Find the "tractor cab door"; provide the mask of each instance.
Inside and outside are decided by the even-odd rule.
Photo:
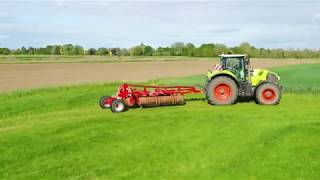
[[[247,75],[247,68],[244,57],[224,57],[221,59],[222,63],[223,69],[230,71],[237,77],[239,81],[246,81],[248,80]]]

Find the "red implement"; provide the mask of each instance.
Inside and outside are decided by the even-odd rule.
[[[100,106],[103,108],[111,108],[112,112],[120,112],[124,111],[128,107],[140,106],[142,107],[151,106],[172,105],[176,105],[185,104],[183,96],[185,94],[198,93],[202,93],[202,90],[197,89],[196,87],[190,86],[151,86],[128,84],[122,84],[119,88],[115,96],[110,97],[106,96],[101,97],[100,102]]]

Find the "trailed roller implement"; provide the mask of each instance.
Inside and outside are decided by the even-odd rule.
[[[129,84],[122,84],[119,88],[115,96],[104,96],[100,98],[100,104],[101,108],[110,108],[113,113],[121,112],[125,110],[129,107],[150,107],[154,106],[177,105],[181,105],[185,104],[184,94],[197,93],[202,93],[202,91],[192,86],[149,86]]]

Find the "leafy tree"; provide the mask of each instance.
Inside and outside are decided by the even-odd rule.
[[[214,44],[202,44],[200,47],[195,49],[195,56],[202,57],[214,57],[214,53],[213,55],[215,46]]]
[[[183,51],[184,45],[184,43],[182,42],[177,42],[171,45],[172,50],[171,48],[171,55],[176,56],[181,56]]]
[[[188,43],[183,47],[182,52],[182,56],[194,56],[195,47],[192,43]]]
[[[239,47],[240,54],[241,53],[246,54],[250,54],[251,52],[251,47],[249,43],[245,42],[243,43],[241,43]]]
[[[21,49],[21,54],[27,54],[28,53],[27,49],[23,46]]]
[[[146,45],[145,46],[142,42],[141,45],[136,46],[129,49],[129,54],[132,56],[152,56],[154,52],[154,49],[150,46]]]
[[[131,56],[142,56],[144,52],[144,47],[140,45],[141,46],[136,46],[130,49],[129,51]]]
[[[120,56],[120,48],[112,48],[109,50],[111,53],[111,55]]]
[[[37,52],[34,54],[47,55],[48,53],[47,48],[37,48],[35,52]]]
[[[82,47],[78,45],[66,44],[62,46],[61,46],[59,50],[61,55],[82,55],[84,54],[84,50],[83,47]]]
[[[121,48],[120,51],[120,56],[129,56],[130,54],[128,50],[129,49],[123,48]]]
[[[96,55],[105,56],[109,54],[109,53],[108,49],[104,48],[100,48],[96,51]]]
[[[28,49],[28,54],[33,55],[31,54],[35,54],[35,52],[36,48],[30,47]]]
[[[0,54],[27,54],[31,55],[35,54],[46,55],[82,55],[85,53],[91,55],[107,55],[109,54],[121,56],[125,56],[129,55],[134,56],[150,56],[154,55],[159,56],[186,56],[209,57],[215,57],[222,53],[227,54],[227,53],[244,54],[244,53],[248,54],[252,57],[269,58],[320,58],[320,50],[312,49],[279,49],[257,48],[253,46],[246,42],[242,43],[238,46],[232,47],[228,47],[223,44],[202,44],[199,48],[190,43],[185,44],[182,42],[177,42],[168,47],[158,47],[156,50],[152,47],[147,45],[141,44],[132,48],[128,49],[113,48],[109,49],[102,47],[97,50],[93,48],[89,49],[85,52],[82,46],[69,44],[61,45],[49,45],[45,47],[41,47],[37,48],[31,47],[27,48],[23,47],[11,50],[7,48],[0,48]]]
[[[159,56],[170,56],[170,48],[168,47],[158,47],[155,52],[154,55]]]
[[[0,48],[0,54],[5,55],[9,55],[11,52],[11,50],[7,48]]]
[[[52,55],[60,55],[60,46],[58,45],[49,45],[45,48],[47,49],[47,53],[45,54]]]
[[[73,47],[73,52],[72,50],[73,54],[71,55],[84,55],[84,50],[82,46],[76,45]]]
[[[154,51],[154,49],[150,46],[145,46],[144,48],[143,55],[146,56],[152,56]]]
[[[73,45],[71,44],[64,44],[66,45],[62,45],[60,49],[60,54],[63,55],[72,55]]]
[[[88,49],[87,54],[90,55],[95,55],[97,51],[97,50],[93,48],[89,48],[91,49]]]
[[[226,45],[222,44],[215,44],[214,48],[213,49],[213,56],[215,56],[215,57],[221,54],[229,54],[231,51]]]

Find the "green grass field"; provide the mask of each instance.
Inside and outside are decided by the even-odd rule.
[[[320,179],[320,117],[319,72],[320,64],[282,67],[273,69],[281,75],[282,82],[287,92],[283,96],[281,103],[276,106],[262,106],[251,103],[241,103],[231,106],[211,106],[203,101],[192,101],[183,106],[172,106],[152,108],[132,109],[122,114],[113,114],[108,110],[101,110],[97,104],[99,97],[106,94],[113,94],[117,89],[118,84],[97,84],[14,92],[0,95],[0,179],[96,179],[124,178],[129,179],[248,179]],[[149,83],[166,84],[182,83],[187,84],[198,84],[204,81],[203,76],[155,80]],[[312,92],[308,93],[309,88]]]

